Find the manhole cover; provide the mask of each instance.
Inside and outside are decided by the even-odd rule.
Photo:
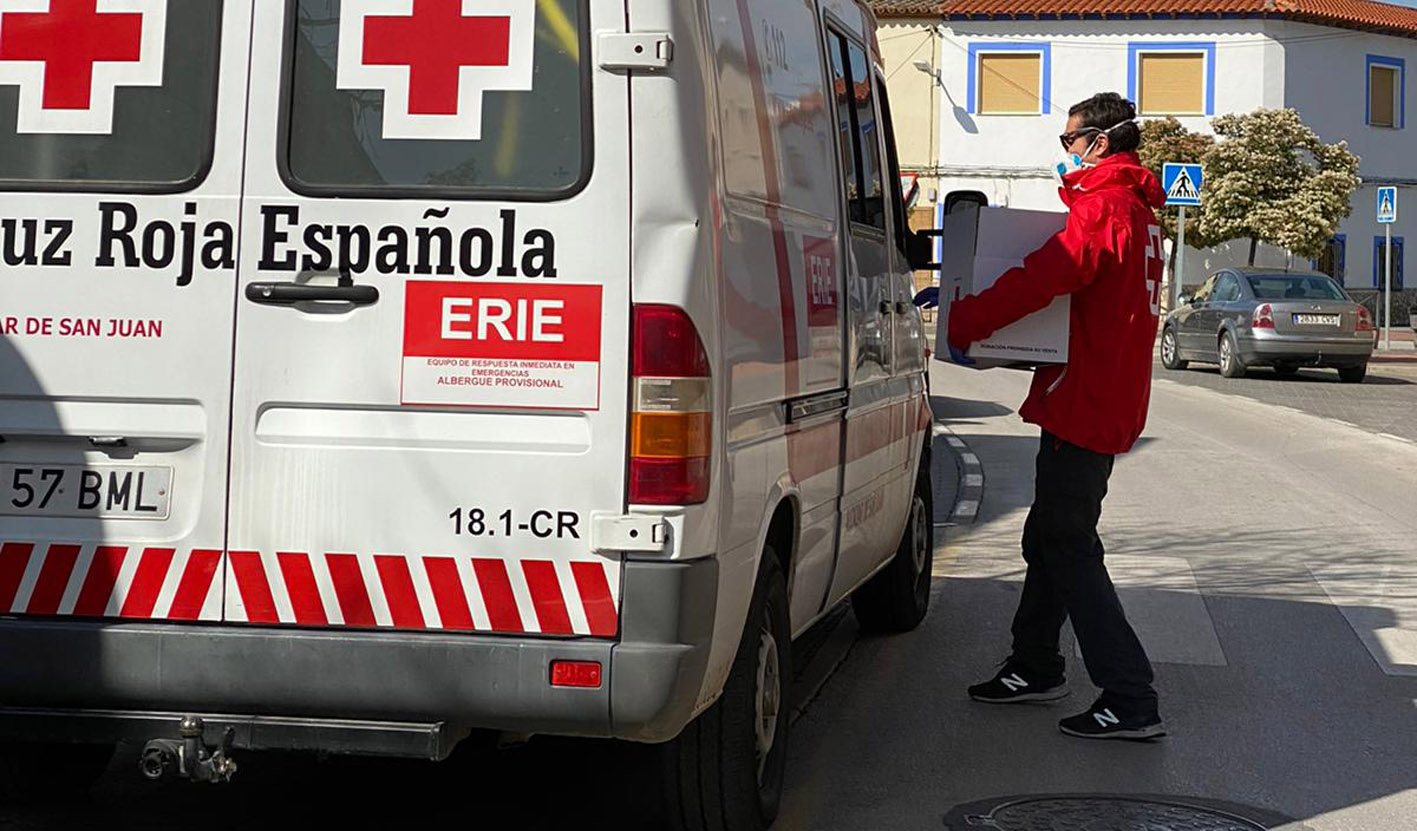
[[[1050,796],[1046,797],[1023,797],[962,807],[945,819],[949,829],[981,828],[1002,831],[1267,831],[1267,826],[1223,809],[1151,798],[1092,796]]]

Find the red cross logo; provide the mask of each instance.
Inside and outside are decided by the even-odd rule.
[[[536,0],[344,0],[341,12],[337,86],[342,89],[377,89],[385,91],[383,137],[407,139],[480,139],[483,96],[487,91],[523,91],[531,89]]]
[[[111,133],[115,91],[118,86],[161,86],[163,36],[165,32],[166,0],[0,0],[0,84],[15,84],[21,88],[18,122],[21,133]]]

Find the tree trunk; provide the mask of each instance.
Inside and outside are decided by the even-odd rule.
[[[1252,237],[1251,240],[1248,264],[1249,266],[1254,267],[1256,258],[1258,242],[1257,238]]]

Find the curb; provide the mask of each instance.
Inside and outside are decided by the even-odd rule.
[[[941,480],[949,476],[940,461],[947,454],[939,452],[945,449],[954,463],[954,487],[955,499],[942,515],[939,504],[936,505],[935,525],[938,529],[973,524],[977,519],[982,503],[985,486],[985,474],[980,460],[965,441],[946,425],[936,423],[933,428],[935,439],[935,472],[937,492],[942,492]]]

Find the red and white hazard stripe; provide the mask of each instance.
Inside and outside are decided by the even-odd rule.
[[[618,587],[611,579],[606,561],[512,560],[458,556],[329,553],[313,556],[306,553],[232,551],[230,557],[228,621],[311,626],[344,626],[612,637],[618,632]]]
[[[9,614],[109,618],[155,619],[180,621],[220,619],[220,591],[213,591],[222,552],[202,549],[180,552],[168,547],[17,542],[0,543],[0,612]]]
[[[115,545],[11,542],[0,544],[0,614],[190,621],[221,621],[273,625],[380,628],[610,637],[618,634],[618,587],[610,564],[602,560],[577,561],[333,553],[328,554],[231,552],[227,560],[225,602],[216,575],[222,563],[222,551],[203,549],[181,552],[172,548]]]

